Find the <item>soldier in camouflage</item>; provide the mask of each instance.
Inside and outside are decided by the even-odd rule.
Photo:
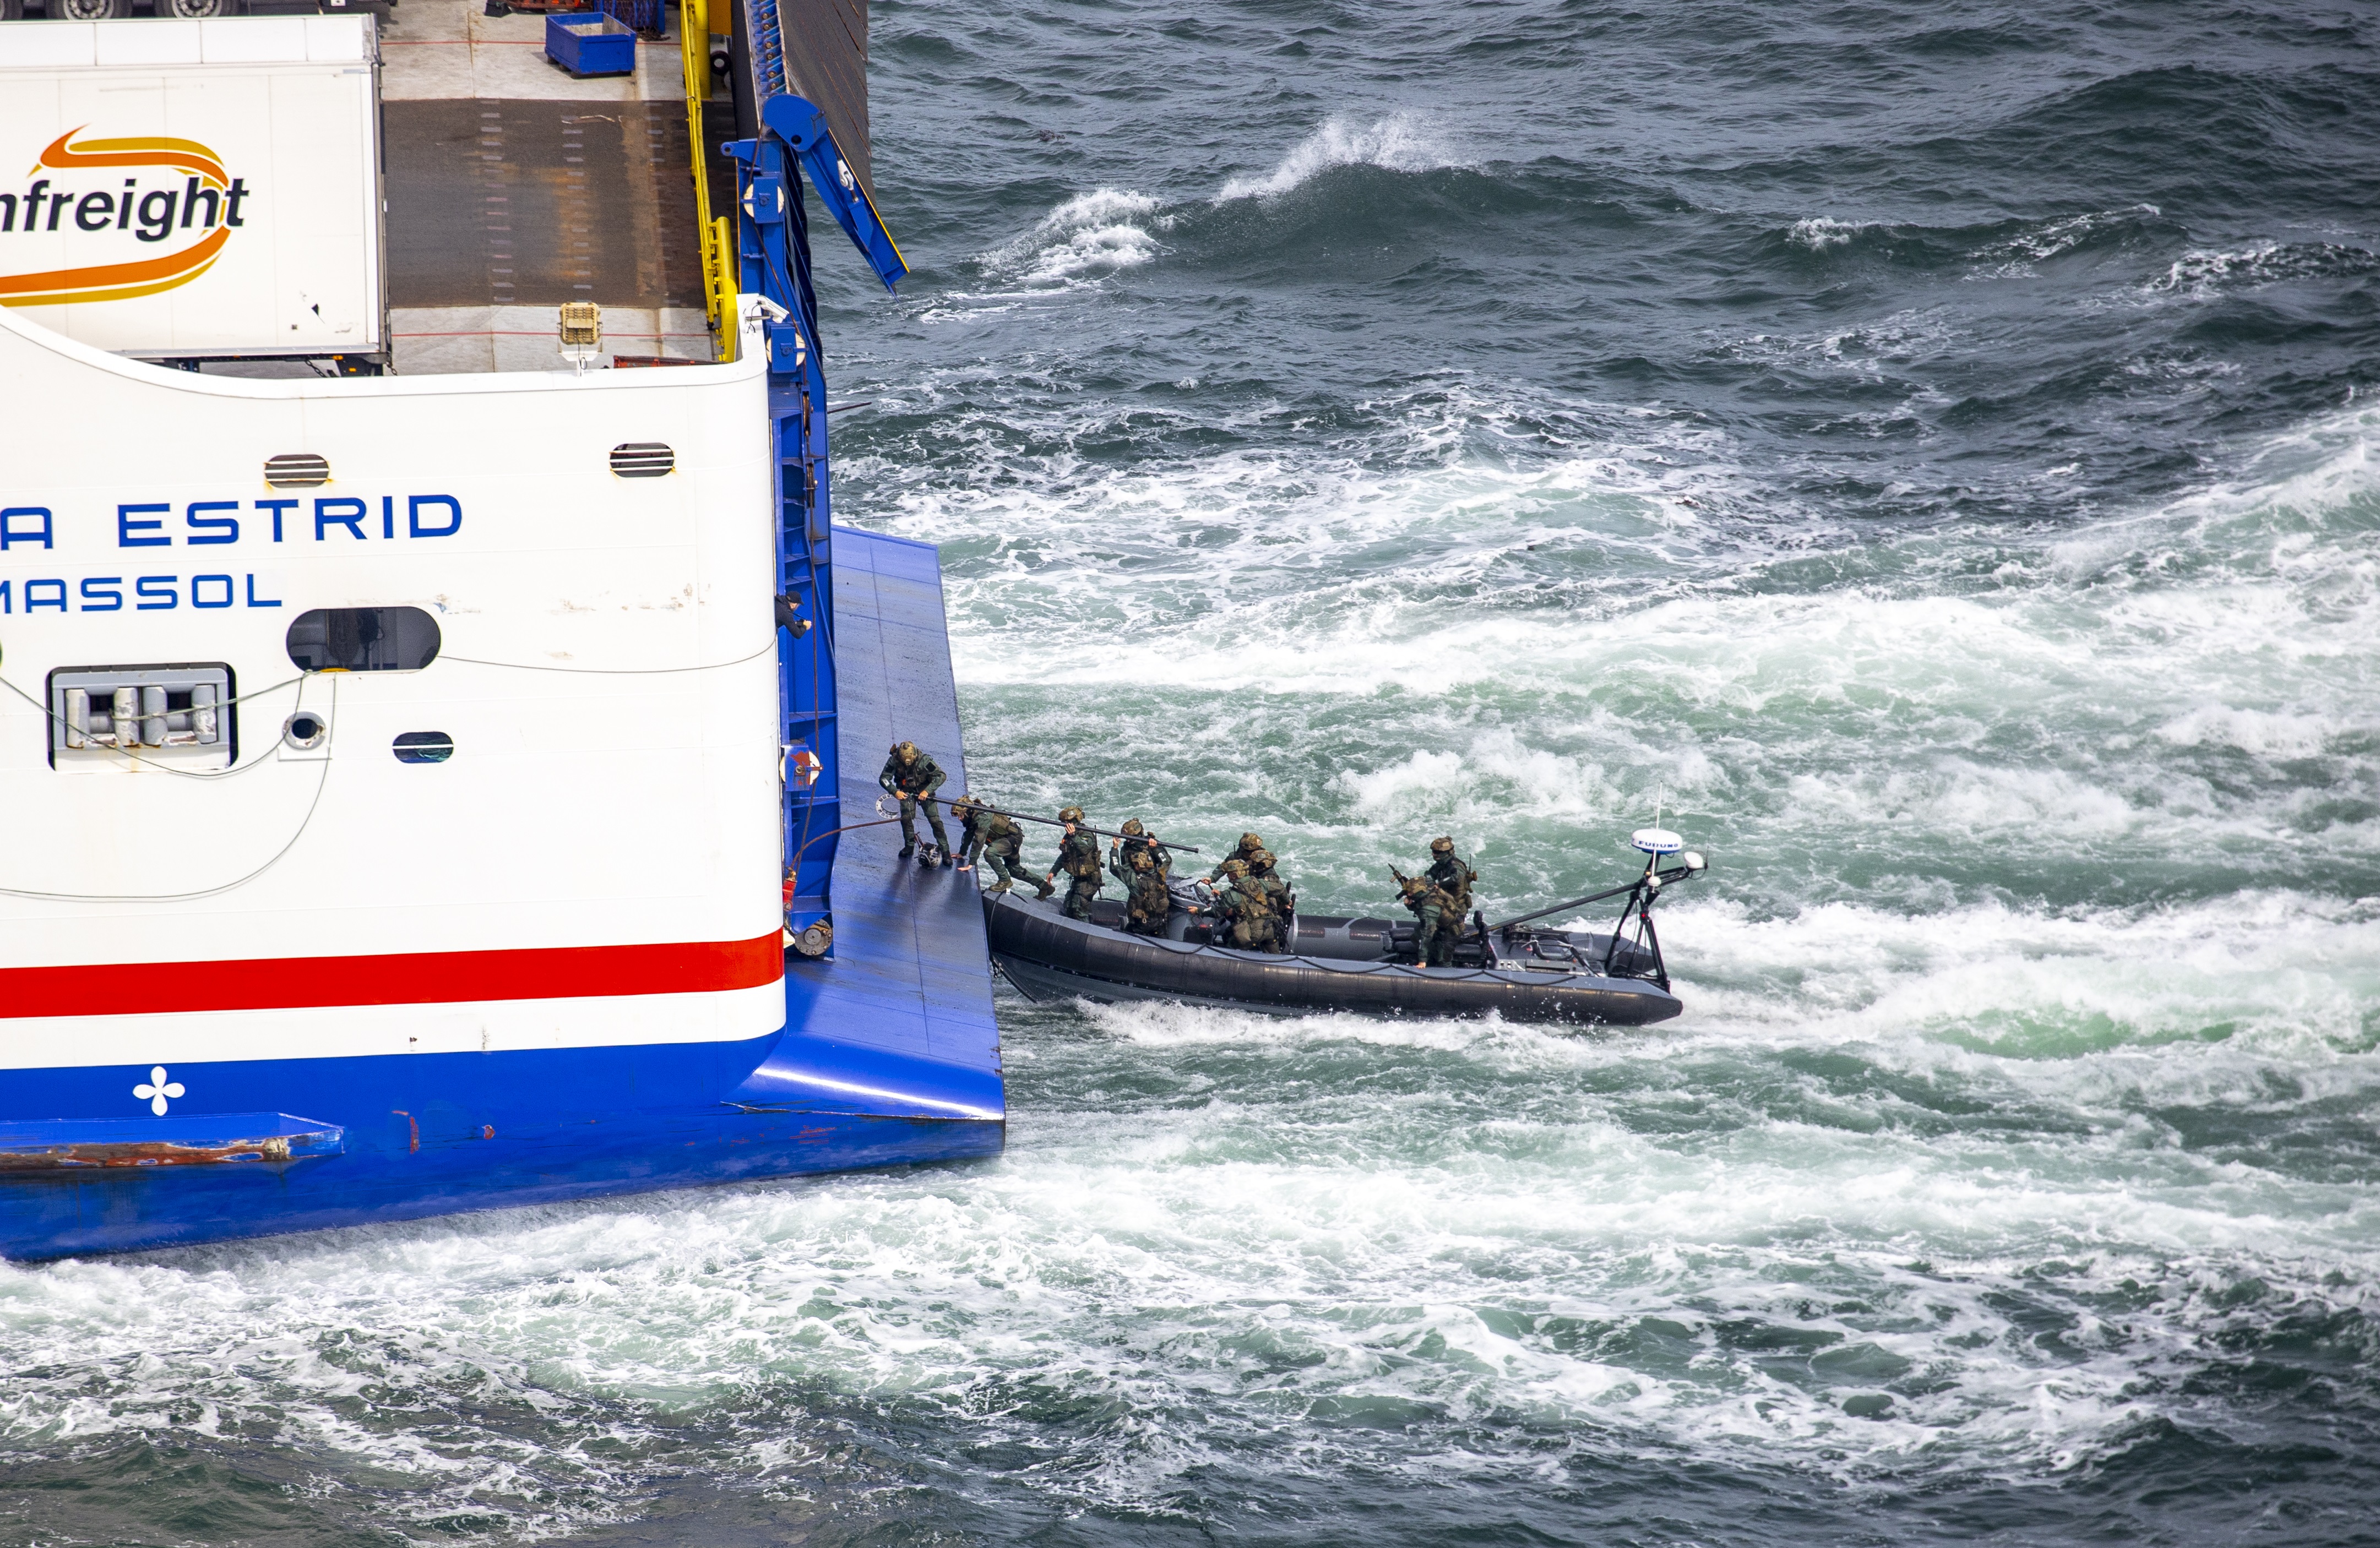
[[[1239,944],[1245,934],[1244,913],[1248,901],[1247,895],[1241,890],[1246,869],[1245,861],[1228,858],[1217,867],[1219,885],[1214,888],[1210,902],[1199,911],[1210,916],[1209,938],[1212,944],[1225,946]]]
[[[950,864],[950,843],[932,795],[948,778],[929,754],[922,753],[913,742],[904,741],[892,748],[879,777],[880,787],[898,798],[905,843],[900,857],[906,858],[914,853],[917,841],[913,824],[921,807],[937,844],[943,852],[945,864]]]
[[[1408,877],[1402,882],[1403,904],[1415,914],[1417,923],[1415,966],[1451,966],[1454,943],[1460,932],[1462,915],[1452,898],[1426,877]]]
[[[1020,826],[1005,815],[979,804],[975,807],[972,828],[974,852],[980,854],[982,864],[999,878],[996,885],[985,890],[993,893],[1006,893],[1020,879],[1035,886],[1040,898],[1051,897],[1055,889],[1047,881],[1028,877],[1020,862],[1024,834]]]
[[[1127,929],[1135,934],[1157,935],[1163,933],[1172,907],[1171,893],[1163,875],[1145,848],[1131,852]]]
[[[1128,888],[1132,885],[1133,869],[1132,857],[1135,853],[1146,853],[1150,855],[1161,877],[1170,880],[1172,857],[1170,852],[1147,834],[1146,828],[1139,819],[1128,819],[1122,825],[1121,832],[1127,837],[1111,842],[1108,862],[1110,873]]]
[[[1259,847],[1248,860],[1248,885],[1262,890],[1267,894],[1273,917],[1276,943],[1272,949],[1285,949],[1285,934],[1288,923],[1294,911],[1294,897],[1285,878],[1278,876],[1275,858],[1269,850]]]
[[[1451,837],[1441,836],[1431,842],[1432,861],[1426,874],[1429,880],[1454,901],[1457,919],[1467,915],[1471,907],[1473,889],[1477,877],[1476,873],[1454,853],[1454,841]]]
[[[1225,861],[1220,869],[1227,879],[1216,895],[1217,923],[1211,936],[1215,942],[1248,950],[1277,952],[1281,950],[1278,915],[1274,913],[1272,894],[1261,885],[1251,881],[1245,861],[1235,858]]]
[[[1225,867],[1234,861],[1248,865],[1253,855],[1265,847],[1259,836],[1253,832],[1244,832],[1236,848],[1209,872],[1208,881],[1216,881],[1223,876]]]
[[[1062,870],[1072,880],[1062,909],[1067,917],[1087,921],[1090,915],[1090,904],[1103,887],[1101,861],[1096,836],[1081,828],[1085,816],[1081,807],[1069,805],[1057,814],[1065,828],[1058,856],[1045,882]]]

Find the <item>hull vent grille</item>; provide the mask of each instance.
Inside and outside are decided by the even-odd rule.
[[[265,482],[275,488],[320,486],[329,481],[331,476],[329,465],[324,457],[314,454],[289,454],[272,456],[264,465]]]
[[[613,448],[610,454],[611,471],[622,478],[655,478],[668,475],[674,470],[674,454],[673,449],[665,443],[624,443]]]

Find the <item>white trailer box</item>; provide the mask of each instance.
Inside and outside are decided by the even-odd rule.
[[[0,27],[0,301],[21,317],[102,349],[151,359],[285,356],[385,360],[386,344],[377,38],[370,16],[13,22]]]

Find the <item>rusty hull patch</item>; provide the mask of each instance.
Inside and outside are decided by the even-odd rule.
[[[152,1169],[249,1166],[279,1167],[299,1160],[344,1154],[344,1131],[339,1128],[278,1114],[207,1115],[186,1123],[56,1120],[0,1124],[0,1179],[64,1174],[85,1175]]]

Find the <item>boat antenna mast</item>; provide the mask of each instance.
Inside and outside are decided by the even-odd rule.
[[[1708,868],[1703,854],[1686,848],[1682,836],[1658,826],[1665,804],[1665,791],[1657,792],[1655,826],[1633,832],[1630,845],[1648,856],[1645,871],[1626,883],[1479,927],[1483,940],[1549,916],[1624,896],[1626,901],[1604,949],[1599,971],[1609,977],[1622,943],[1633,945],[1652,954],[1654,972],[1630,975],[1651,978],[1666,991],[1670,984],[1651,919],[1651,906],[1663,887],[1701,875]],[[1661,860],[1675,853],[1682,864],[1668,870],[1660,869]],[[1623,942],[1633,913],[1636,922],[1636,940]]]
[[[1643,873],[1626,890],[1626,901],[1606,945],[1603,972],[1609,977],[1622,942],[1652,956],[1652,978],[1666,991],[1670,986],[1652,915],[1652,905],[1660,889],[1671,879],[1690,877],[1706,868],[1701,855],[1686,850],[1683,836],[1659,826],[1665,805],[1666,785],[1658,784],[1653,825],[1633,832],[1630,845],[1648,857]],[[1658,868],[1663,858],[1674,854],[1682,856],[1682,871],[1664,873]],[[1634,916],[1634,939],[1626,941],[1632,913]]]

